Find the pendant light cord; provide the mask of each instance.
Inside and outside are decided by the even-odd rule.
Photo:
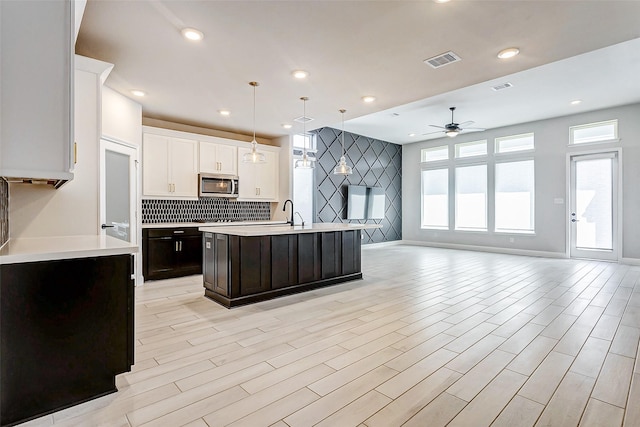
[[[252,143],[256,144],[255,143],[256,141],[256,136],[255,138],[256,132],[256,86],[259,84],[256,82],[252,82],[250,83],[253,87],[253,138]],[[255,144],[253,148],[255,151]]]
[[[340,111],[342,116],[342,133],[341,137],[342,147],[342,157],[346,156],[345,155],[344,140],[344,114],[346,111],[345,109],[341,109]]]

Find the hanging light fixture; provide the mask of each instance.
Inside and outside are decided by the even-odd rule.
[[[251,143],[251,152],[243,154],[243,162],[248,163],[265,163],[265,155],[257,151],[257,143],[255,135],[256,133],[255,129],[256,129],[255,119],[256,113],[256,87],[260,84],[257,82],[252,82],[248,83],[253,87],[253,139]]]
[[[314,168],[314,164],[312,160],[308,158],[306,144],[307,140],[306,127],[306,123],[307,119],[306,114],[306,102],[308,99],[308,97],[303,97],[299,98],[303,101],[303,115],[302,119],[303,125],[303,154],[302,159],[297,160],[295,163],[295,169],[310,169]]]
[[[334,169],[333,174],[336,175],[348,175],[352,174],[352,168],[347,165],[345,156],[344,137],[344,113],[347,111],[344,109],[340,109],[339,111],[342,115],[342,132],[341,139],[342,151],[342,155],[338,163]]]

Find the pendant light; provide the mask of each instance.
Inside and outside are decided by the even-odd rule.
[[[255,129],[256,129],[255,119],[256,113],[256,87],[260,84],[257,82],[250,82],[249,85],[253,87],[253,139],[251,143],[251,152],[243,154],[243,162],[248,163],[265,163],[265,155],[257,151],[257,143],[255,135],[256,133]]]
[[[342,131],[341,135],[342,155],[338,163],[334,169],[333,174],[336,175],[352,175],[352,168],[347,165],[345,156],[344,137],[344,113],[347,111],[344,109],[340,109],[339,111],[342,115]]]
[[[303,154],[302,159],[297,160],[295,163],[295,169],[310,169],[314,168],[314,164],[312,160],[308,158],[306,144],[307,139],[306,128],[306,119],[307,121],[306,112],[306,102],[308,99],[308,97],[303,97],[299,98],[303,101],[303,115],[302,119],[303,125]]]

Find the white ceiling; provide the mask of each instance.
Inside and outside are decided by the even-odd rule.
[[[308,96],[307,115],[316,119],[306,125],[308,130],[326,126],[341,127],[339,108],[347,109],[345,130],[396,143],[409,143],[442,135],[421,136],[436,129],[427,125],[450,123],[449,106],[457,106],[455,122],[475,121],[474,126],[491,128],[640,101],[640,1],[479,1],[454,0],[441,4],[430,1],[321,1],[309,0],[287,1],[144,1],[88,0],[76,46],[77,53],[116,64],[106,84],[129,98],[131,89],[142,89],[149,95],[135,100],[143,105],[143,116],[247,134],[253,131],[253,88],[247,83],[258,80],[256,122],[257,136],[272,138],[303,130],[293,119],[302,115],[302,96]],[[422,61],[450,50],[459,55],[463,60],[434,70]],[[196,27],[206,35],[202,42],[189,42],[180,35],[182,27]],[[495,56],[500,49],[517,45],[522,52],[515,58],[501,61]],[[297,81],[290,76],[294,69],[303,69],[311,73],[306,81]],[[496,92],[490,86],[510,82],[514,87]],[[375,94],[377,101],[365,105],[360,97]],[[231,117],[219,116],[219,109],[231,109]],[[281,123],[294,123],[293,130],[282,129]],[[568,103],[576,98],[584,101],[576,107]]]

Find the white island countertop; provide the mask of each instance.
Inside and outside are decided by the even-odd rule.
[[[39,237],[10,239],[0,250],[0,264],[9,264],[44,261],[128,254],[138,252],[138,246],[112,237],[99,235],[87,235],[81,236]]]
[[[248,220],[246,221],[234,221],[226,222],[222,221],[200,222],[167,223],[148,223],[142,224],[142,228],[173,228],[196,227],[198,228],[203,227],[218,227],[239,226],[252,225],[250,226],[261,225],[266,225],[287,224],[287,220]]]
[[[287,224],[285,225],[265,225],[243,226],[216,226],[214,227],[204,226],[198,227],[200,231],[239,236],[258,236],[309,233],[316,233],[342,231],[382,228],[381,224],[334,223],[313,223],[304,226],[300,225],[291,226]]]

